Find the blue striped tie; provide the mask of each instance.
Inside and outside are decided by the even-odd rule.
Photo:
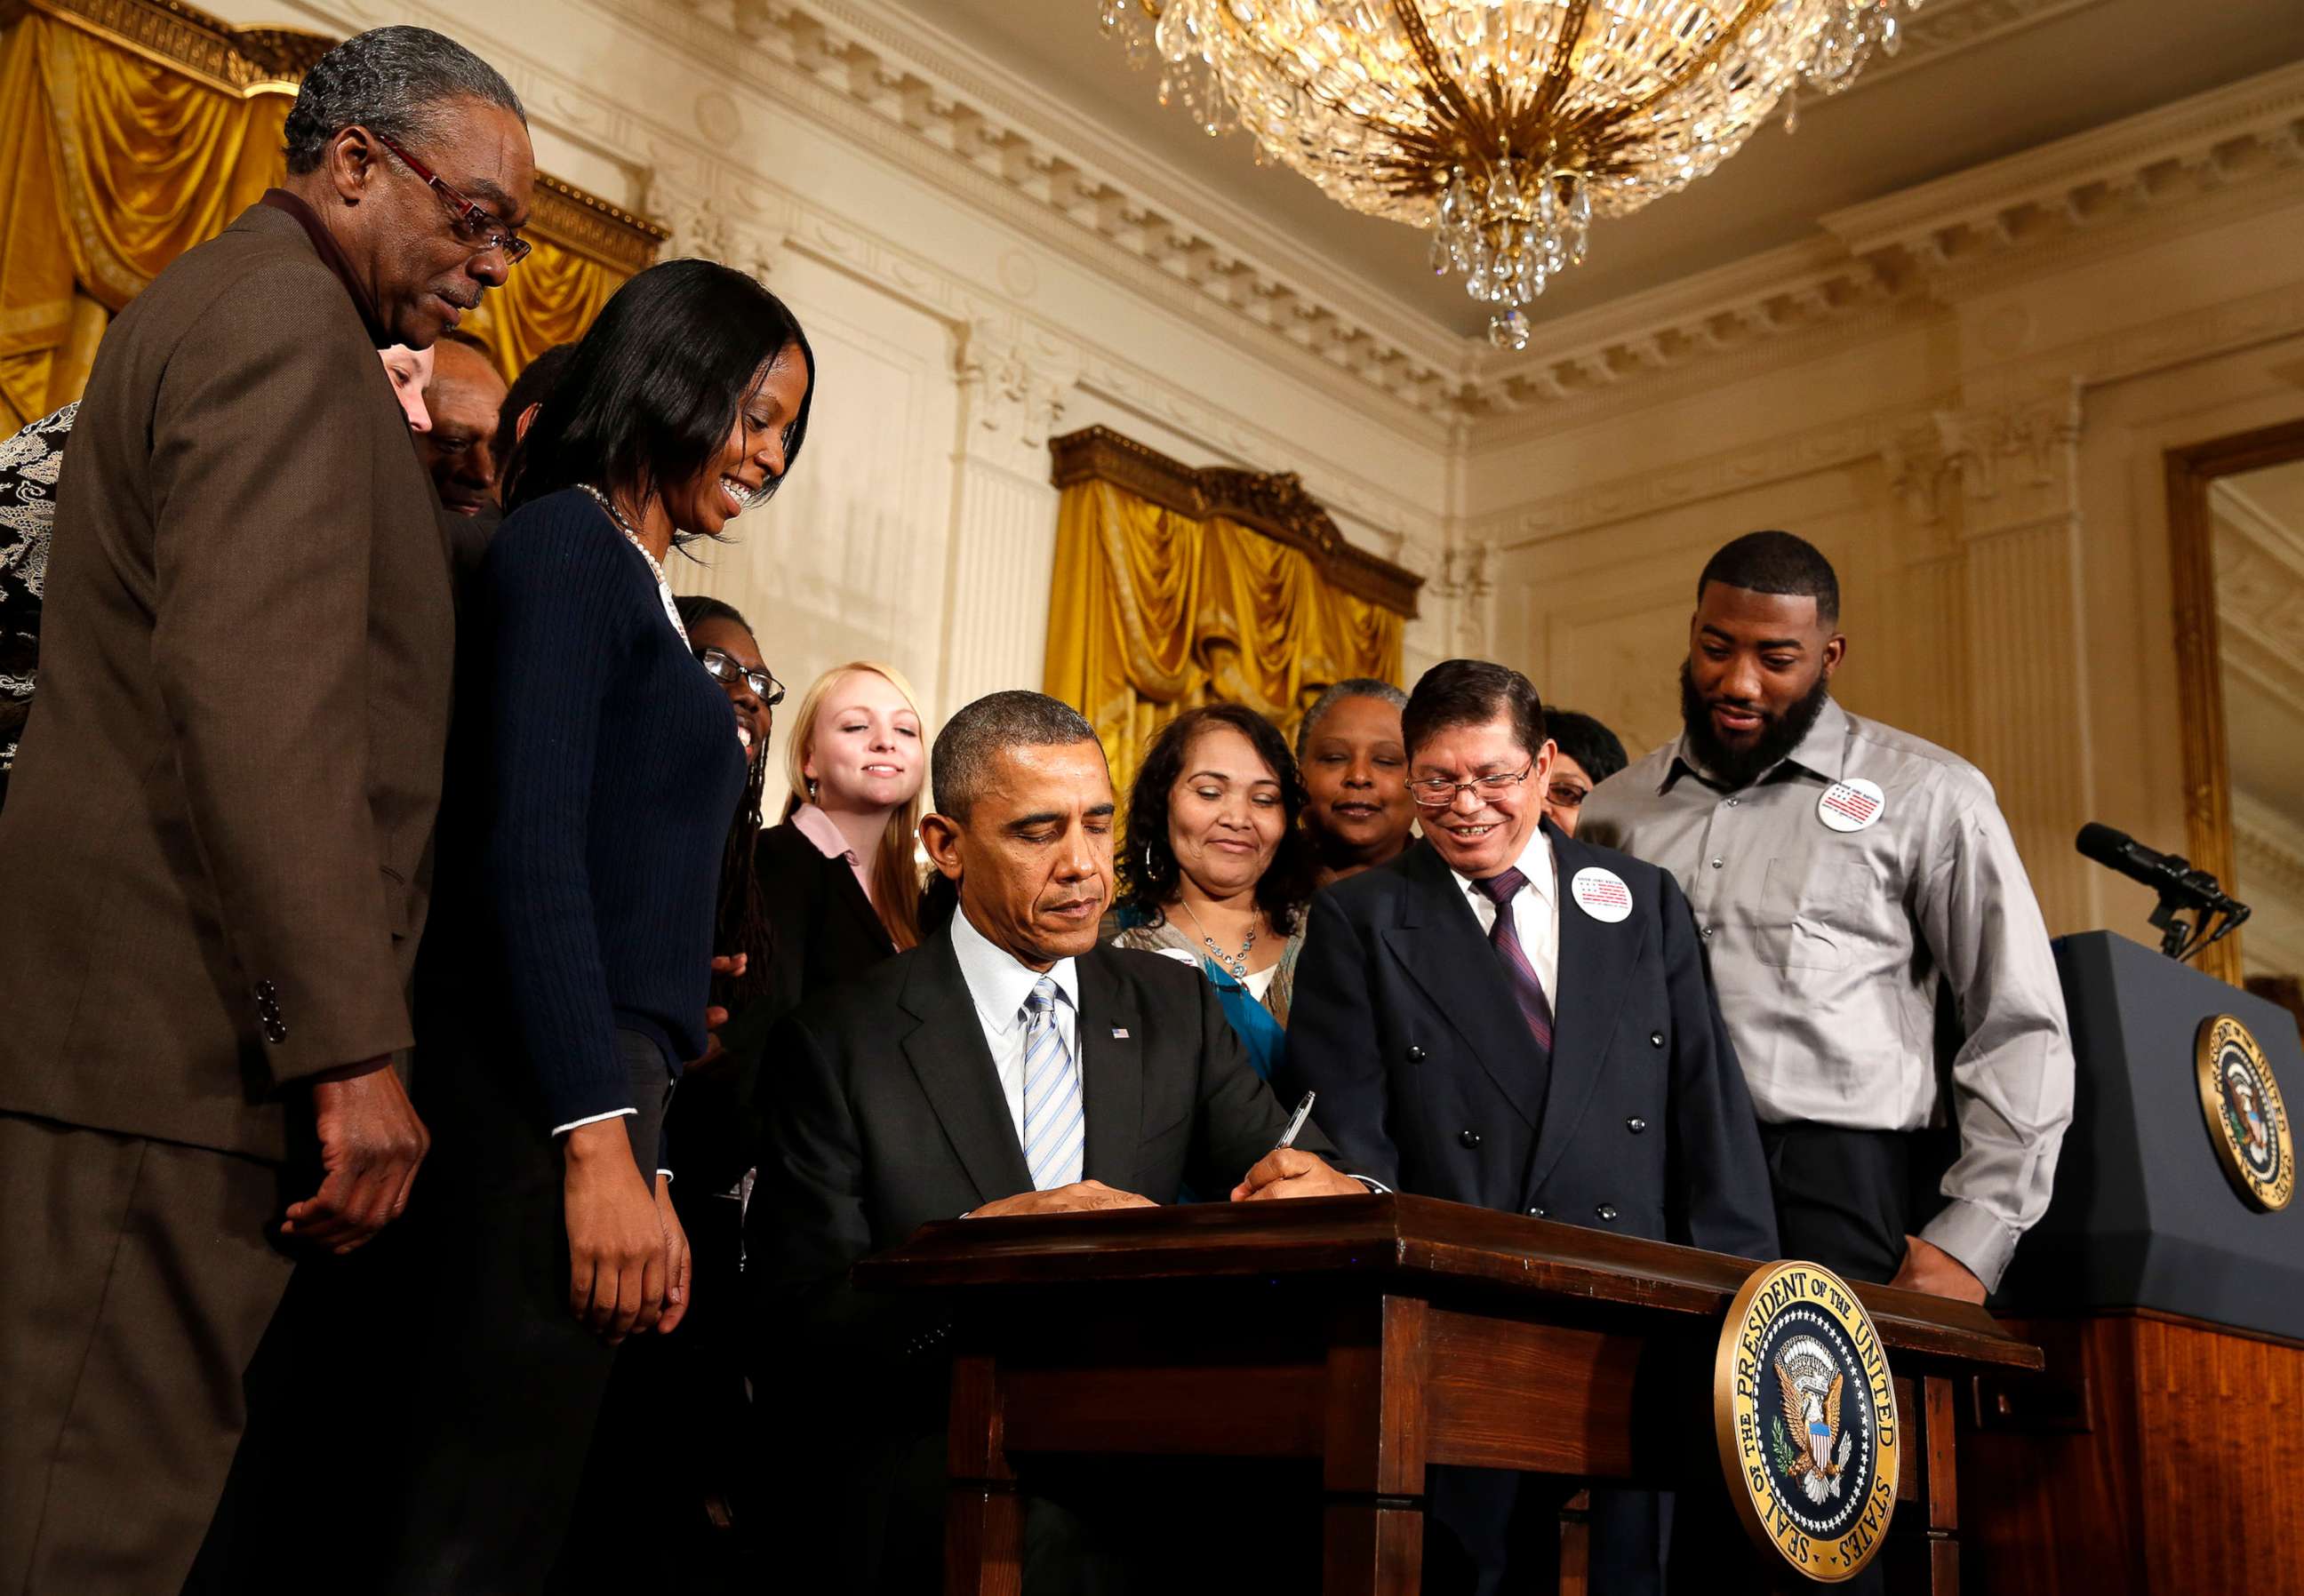
[[[1075,1183],[1081,1178],[1085,1119],[1078,1073],[1055,1011],[1059,991],[1051,978],[1041,977],[1022,1006],[1027,1026],[1023,1133],[1026,1160],[1035,1189],[1046,1190]]]

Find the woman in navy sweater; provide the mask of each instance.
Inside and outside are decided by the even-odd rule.
[[[631,1333],[671,1330],[687,1309],[688,1246],[670,1202],[663,1116],[683,1061],[704,1054],[718,877],[729,819],[746,779],[747,755],[728,697],[692,653],[662,570],[675,545],[723,528],[772,494],[802,445],[815,369],[806,339],[786,307],[748,276],[711,262],[682,259],[640,273],[605,307],[506,469],[507,517],[489,545],[461,638],[457,733],[442,823],[441,892],[419,975],[417,1098],[436,1141],[420,1187],[415,1283],[426,1303],[415,1338],[410,1459],[385,1590],[510,1592],[538,1588],[563,1536],[616,1345]]]

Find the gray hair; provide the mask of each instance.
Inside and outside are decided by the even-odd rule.
[[[1092,726],[1077,710],[1055,698],[1029,690],[1003,690],[978,699],[955,713],[936,738],[931,755],[932,786],[937,812],[965,821],[976,798],[984,791],[996,754],[1012,747],[1067,746],[1097,741]]]
[[[321,165],[328,142],[347,127],[359,125],[406,148],[424,142],[441,129],[440,107],[458,98],[472,98],[512,111],[526,125],[525,112],[511,86],[498,72],[465,47],[438,32],[419,27],[397,24],[360,33],[327,52],[307,72],[284,131],[287,171],[301,175]]]
[[[1376,699],[1398,709],[1405,709],[1408,695],[1396,686],[1376,679],[1357,678],[1339,681],[1323,691],[1306,712],[1300,723],[1295,751],[1300,766],[1306,759],[1310,740],[1318,722],[1339,703],[1348,698],[1365,697]]]

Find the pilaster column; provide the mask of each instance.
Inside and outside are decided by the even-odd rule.
[[[1927,608],[1949,616],[1938,650],[1965,700],[1965,739],[1953,746],[1992,779],[2052,928],[2091,923],[2090,895],[2070,840],[2088,806],[2083,627],[2080,604],[2078,448],[2081,423],[2079,384],[2062,379],[2051,384],[1999,395],[1965,409],[1934,412],[1890,447],[1887,463],[1907,513],[1933,534],[1943,555],[1914,570],[1915,585],[1954,604]]]
[[[994,690],[1042,687],[1059,494],[1051,484],[1046,443],[1063,414],[1063,396],[1077,381],[1077,355],[1051,342],[988,320],[978,320],[959,330],[954,370],[961,389],[947,627],[939,682],[938,708],[943,714]]]

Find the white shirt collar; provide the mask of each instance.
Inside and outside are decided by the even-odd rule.
[[[1527,880],[1527,890],[1547,907],[1554,902],[1556,893],[1556,868],[1552,847],[1540,817],[1515,865]],[[1476,884],[1474,879],[1451,867],[1451,873],[1467,896],[1487,899],[1487,895]]]
[[[993,942],[973,925],[963,908],[953,914],[951,934],[961,973],[987,1030],[1004,1036],[1019,1023],[1024,1002],[1042,975]],[[1074,958],[1067,957],[1046,972],[1076,1015],[1080,1006]]]

